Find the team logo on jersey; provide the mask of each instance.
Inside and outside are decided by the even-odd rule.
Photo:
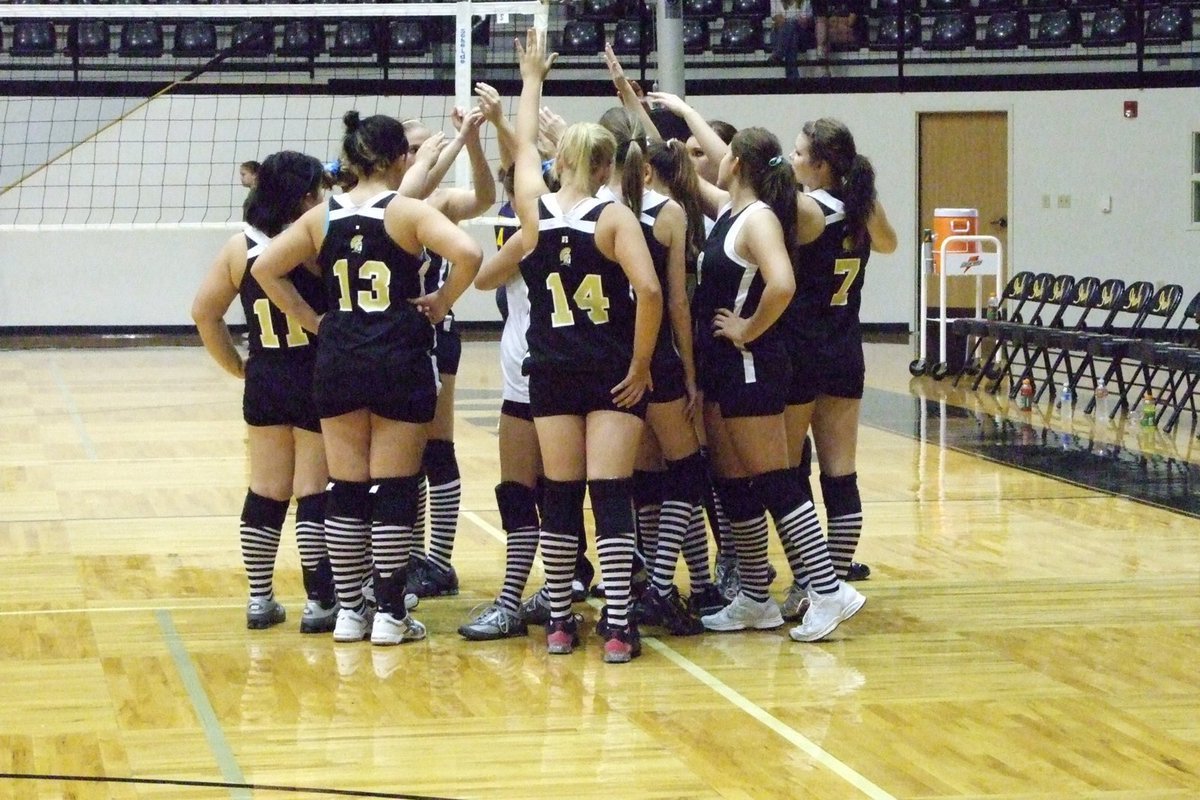
[[[569,245],[561,248],[559,254],[559,258],[560,266],[565,267],[571,267],[571,249]]]
[[[355,253],[362,253],[362,242],[363,238],[362,235],[356,235],[351,238],[350,247],[351,251]]]

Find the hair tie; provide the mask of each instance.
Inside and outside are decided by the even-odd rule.
[[[768,160],[768,166],[773,167],[780,166],[783,162],[783,155],[778,155]]]

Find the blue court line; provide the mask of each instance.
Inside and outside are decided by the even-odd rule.
[[[221,771],[222,777],[227,783],[243,785],[230,787],[230,796],[235,800],[253,800],[249,789],[245,788],[246,780],[231,749],[184,644],[175,627],[170,612],[160,608],[155,613],[174,662],[197,716],[201,723],[211,751]]]
[[[51,359],[52,373],[57,387],[63,399],[68,414],[80,440],[81,445],[88,459],[92,461],[97,460],[97,456],[93,443],[90,438],[85,424],[79,412],[69,388],[65,383],[56,359]]]

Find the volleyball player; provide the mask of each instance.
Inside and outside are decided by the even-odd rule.
[[[662,142],[647,143],[640,118],[625,107],[617,107],[605,112],[599,123],[613,134],[617,144],[614,168],[608,184],[598,191],[598,198],[625,203],[638,218],[661,286],[666,294],[667,324],[661,325],[650,368],[654,387],[647,409],[645,426],[634,473],[633,494],[650,583],[639,597],[639,618],[647,624],[661,625],[674,635],[695,635],[704,630],[674,586],[675,565],[699,515],[708,480],[692,418],[698,402],[692,342],[692,325],[685,285],[685,264],[689,245],[688,232],[689,220],[682,206],[663,193],[648,188],[647,183],[655,171],[646,161],[653,146],[663,170],[674,168],[673,178],[681,164],[671,161]],[[707,550],[705,546],[703,571],[695,589],[703,591],[707,583]],[[701,531],[706,546],[708,535]]]
[[[515,198],[525,256],[520,269],[530,292],[529,367],[530,404],[546,474],[541,539],[551,612],[546,643],[549,653],[570,653],[578,643],[577,619],[571,612],[571,578],[577,550],[577,534],[570,532],[570,519],[588,488],[596,521],[597,546],[606,594],[605,662],[627,662],[641,651],[635,622],[629,615],[630,577],[635,544],[629,480],[641,431],[647,391],[651,388],[650,363],[662,314],[662,295],[638,220],[628,208],[593,196],[611,172],[615,146],[612,136],[598,125],[583,123],[570,126],[564,133],[554,162],[562,187],[553,194],[546,187],[536,146],[537,116],[542,84],[557,55],[545,52],[545,31],[529,30],[525,46],[517,45],[522,81],[517,123]]]
[[[355,110],[345,114],[342,164],[359,178],[354,189],[309,212],[274,240],[252,269],[268,296],[306,329],[323,335],[314,370],[315,393],[330,470],[325,531],[341,608],[334,631],[335,641],[370,639],[374,645],[392,645],[425,638],[425,629],[405,608],[404,591],[411,532],[416,520],[417,484],[428,424],[433,420],[437,396],[437,376],[431,353],[434,329],[474,277],[482,258],[480,247],[456,225],[426,203],[396,194],[408,165],[408,145],[401,122],[382,114],[362,119]],[[294,265],[316,256],[330,303],[328,313],[320,316],[284,278]],[[442,287],[432,294],[422,294],[420,271],[426,247],[454,265]],[[374,558],[374,582],[378,608],[373,620],[361,592],[367,537]]]
[[[435,415],[429,431],[422,462],[425,480],[418,490],[418,519],[414,529],[407,590],[421,597],[457,595],[458,579],[451,561],[457,530],[461,499],[461,475],[454,447],[454,404],[456,377],[461,355],[461,337],[451,312],[437,327],[434,351],[440,385]],[[455,223],[480,215],[494,204],[496,195],[489,164],[480,141],[479,130],[485,119],[479,109],[468,111],[456,107],[450,116],[457,135],[447,146],[438,148],[437,159],[422,185],[412,189],[412,196],[422,199]],[[446,173],[463,148],[467,152],[472,169],[473,189],[463,189],[438,186]],[[428,254],[423,276],[425,293],[435,292],[445,279],[450,266],[437,254]],[[408,120],[404,124],[411,159],[432,135],[432,131],[419,120]],[[427,484],[429,520],[429,555],[424,554],[425,498]],[[400,191],[407,193],[409,181]]]
[[[862,508],[857,482],[855,457],[865,370],[859,312],[866,267],[871,251],[894,252],[898,239],[876,194],[874,170],[869,160],[858,153],[850,130],[838,120],[824,118],[806,123],[796,139],[791,159],[795,176],[819,210],[821,228],[816,240],[800,248],[796,259],[798,288],[788,321],[796,346],[794,396],[789,399],[788,432],[792,451],[805,444],[810,426],[821,471],[820,480],[827,519],[829,551],[839,578],[862,577],[870,570],[853,560],[862,526]],[[787,615],[802,616],[808,594],[803,576],[793,585],[784,604]]]
[[[307,599],[300,625],[302,634],[331,631],[337,611],[323,528],[327,472],[317,412],[312,399],[312,377],[317,341],[271,303],[249,270],[270,240],[322,199],[323,166],[316,158],[285,150],[255,164],[258,184],[248,200],[245,231],[232,236],[222,248],[194,299],[192,314],[205,347],[217,363],[235,377],[244,378],[243,415],[248,427],[250,480],[240,520],[241,551],[251,593],[247,608],[247,628],[262,629],[284,622],[286,611],[274,597],[273,574],[282,528],[292,496],[297,498],[296,535]],[[240,298],[247,323],[249,355],[245,362],[236,348],[223,318],[235,298]],[[317,308],[324,308],[320,278],[302,266],[289,275],[298,292]]]

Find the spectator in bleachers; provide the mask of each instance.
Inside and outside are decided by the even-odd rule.
[[[799,79],[798,62],[799,52],[803,49],[806,35],[811,35],[814,27],[813,0],[771,0],[771,12],[773,23],[773,45],[772,60],[784,64],[786,80],[795,81]]]

